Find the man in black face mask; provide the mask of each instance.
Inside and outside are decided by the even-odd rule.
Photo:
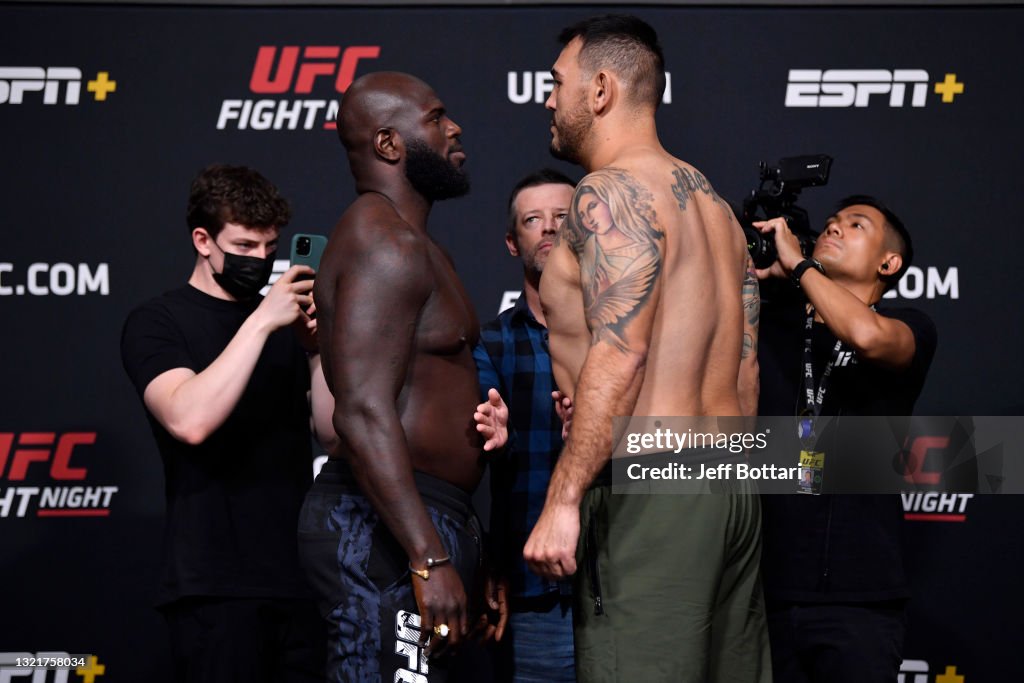
[[[310,396],[316,430],[329,450],[336,438],[329,419],[334,404],[325,386],[315,339],[316,323],[309,316],[313,281],[295,279],[313,272],[306,266],[293,266],[261,297],[272,270],[280,228],[290,220],[290,209],[275,187],[256,171],[243,167],[210,166],[192,184],[187,215],[196,261],[187,285],[146,302],[130,314],[123,331],[121,349],[124,366],[142,398],[163,462],[166,480],[167,518],[158,606],[168,621],[176,681],[322,681],[326,636],[298,565],[295,535],[299,509],[311,481]]]

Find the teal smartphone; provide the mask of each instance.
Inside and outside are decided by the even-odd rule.
[[[307,265],[315,271],[319,271],[319,265],[322,254],[327,243],[327,237],[321,235],[298,233],[293,236],[291,243],[290,261],[291,265]],[[299,279],[307,279],[311,276],[304,276]]]

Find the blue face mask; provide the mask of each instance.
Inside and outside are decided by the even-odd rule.
[[[268,282],[273,269],[273,259],[246,256],[226,252],[217,245],[224,255],[224,261],[221,273],[213,273],[213,277],[216,283],[235,298],[241,300],[251,299],[256,296],[259,292]]]

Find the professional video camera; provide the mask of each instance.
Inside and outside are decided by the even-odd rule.
[[[804,256],[810,256],[819,233],[811,229],[806,210],[794,204],[803,188],[825,185],[828,181],[832,158],[824,154],[782,158],[776,167],[769,167],[764,161],[760,162],[760,187],[744,200],[740,221],[747,239],[748,249],[757,268],[766,268],[778,259],[773,235],[760,233],[751,223],[778,217],[786,218],[789,228],[798,239]]]

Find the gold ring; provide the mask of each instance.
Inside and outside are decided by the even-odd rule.
[[[448,625],[442,623],[434,626],[433,630],[435,634],[442,638],[446,638],[450,631]]]

